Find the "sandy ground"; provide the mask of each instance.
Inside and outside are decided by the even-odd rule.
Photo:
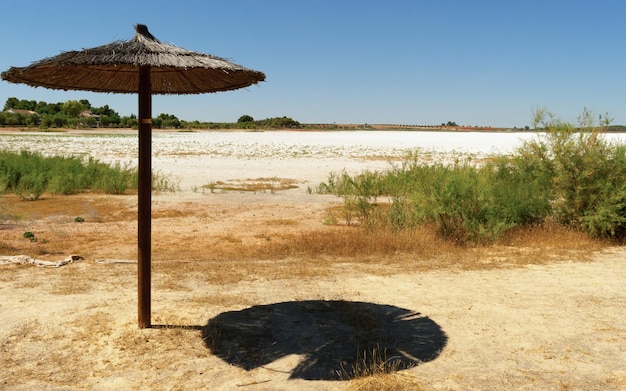
[[[302,188],[280,192],[205,194],[187,191],[153,196],[155,259],[153,267],[153,323],[160,327],[138,330],[136,270],[134,263],[96,263],[98,259],[133,261],[136,222],[123,211],[134,207],[134,196],[116,198],[123,206],[113,218],[104,214],[98,196],[75,196],[77,210],[31,213],[26,220],[1,224],[0,243],[18,243],[24,230],[34,230],[52,242],[64,239],[67,253],[41,255],[47,260],[61,259],[70,252],[85,256],[84,260],[58,268],[42,268],[29,265],[0,265],[0,390],[201,390],[335,390],[358,389],[358,384],[340,379],[352,370],[339,362],[349,363],[357,343],[378,345],[384,358],[409,367],[398,374],[431,390],[626,390],[626,250],[622,247],[608,248],[593,254],[592,260],[570,259],[564,262],[483,270],[462,270],[453,267],[435,271],[397,270],[390,266],[362,267],[357,262],[346,264],[330,260],[260,261],[249,275],[217,278],[238,267],[226,260],[203,268],[192,266],[172,276],[167,262],[184,267],[175,254],[188,246],[207,251],[221,242],[266,240],[286,230],[296,232],[319,228],[327,206],[338,201],[332,197],[308,195]],[[299,261],[304,269],[325,261],[329,270],[289,272]],[[90,219],[80,226],[71,219],[79,212]],[[36,256],[41,240],[29,250]],[[295,166],[283,160],[286,172]]]

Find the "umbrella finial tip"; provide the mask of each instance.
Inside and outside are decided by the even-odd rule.
[[[136,34],[137,32],[136,37],[139,36],[152,41],[159,42],[148,30],[147,26],[143,24],[136,24],[135,26]]]
[[[135,26],[134,26],[137,33],[142,34],[149,33],[148,30],[147,26],[144,24],[135,24]]]

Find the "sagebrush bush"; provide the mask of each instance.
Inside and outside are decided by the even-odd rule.
[[[591,126],[577,127],[568,123],[553,120],[548,123],[547,131],[535,139],[524,143],[516,152],[517,163],[535,169],[535,174],[550,184],[552,215],[564,224],[584,229],[594,236],[623,238],[626,234],[626,146],[607,141],[603,136],[604,126],[596,127]]]
[[[541,183],[531,180],[513,166],[510,159],[500,158],[494,162],[478,167],[462,160],[448,165],[442,163],[432,164],[420,163],[417,154],[410,154],[400,166],[381,174],[368,172],[352,178],[344,173],[340,176],[333,174],[328,182],[320,185],[317,191],[336,194],[344,198],[344,216],[349,224],[356,216],[365,226],[386,225],[395,230],[415,227],[423,223],[435,223],[442,234],[460,243],[492,241],[507,229],[542,219],[548,209],[548,200]],[[382,209],[377,200],[382,196],[388,196],[390,203]],[[366,187],[356,185],[366,183]],[[363,192],[364,188],[371,190]]]
[[[385,225],[394,230],[434,223],[443,235],[459,243],[482,243],[494,241],[506,231],[516,227],[541,223],[548,217],[556,219],[563,224],[583,229],[593,236],[622,238],[626,237],[626,146],[608,142],[601,135],[608,124],[607,117],[599,116],[603,126],[593,126],[591,113],[585,109],[578,127],[555,119],[545,110],[536,115],[535,121],[543,123],[545,127],[536,139],[524,142],[510,156],[494,156],[485,163],[477,164],[469,160],[460,159],[452,163],[427,164],[419,161],[417,152],[409,154],[401,164],[383,172],[365,172],[355,176],[331,174],[328,181],[317,187],[318,192],[335,194],[344,198],[344,216],[349,224],[356,218],[366,226]],[[380,196],[387,196],[390,204],[383,208],[377,201]]]

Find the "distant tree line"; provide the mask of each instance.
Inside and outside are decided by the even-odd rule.
[[[0,127],[20,127],[48,129],[53,128],[92,128],[96,127],[111,128],[130,128],[137,129],[138,124],[137,115],[121,116],[107,104],[101,107],[95,107],[87,100],[71,100],[64,102],[53,103],[31,100],[21,100],[14,97],[8,98],[0,115]],[[246,129],[250,130],[261,129],[298,129],[302,128],[315,129],[344,129],[351,130],[356,129],[369,130],[375,128],[368,124],[349,124],[345,125],[329,124],[303,124],[291,118],[285,116],[256,120],[250,115],[244,114],[235,122],[202,122],[197,120],[191,121],[181,120],[172,114],[162,113],[152,119],[152,127],[156,129]],[[410,128],[415,127],[422,128],[456,128],[460,126],[454,121],[447,121],[437,125],[390,125],[390,128]],[[610,125],[603,128],[608,132],[626,132],[626,125]],[[512,130],[531,130],[528,126],[516,128]],[[533,130],[541,130],[535,126]],[[465,130],[471,128],[465,125]]]
[[[180,128],[187,129],[248,129],[252,130],[257,129],[289,129],[302,128],[303,126],[297,121],[288,117],[277,117],[260,120],[256,120],[251,116],[246,114],[239,117],[238,121],[233,123],[227,122],[211,122],[189,121],[180,120]]]
[[[8,98],[0,115],[0,126],[39,128],[90,128],[94,127],[115,128],[137,128],[138,124],[137,118],[133,113],[129,116],[121,116],[114,110],[107,105],[100,107],[95,107],[87,100],[69,100],[65,102],[53,103],[31,100],[20,100],[14,97]],[[158,129],[256,129],[287,128],[300,128],[302,124],[288,117],[280,117],[257,120],[248,115],[241,116],[237,122],[228,123],[220,122],[206,122],[181,120],[172,114],[161,113],[157,117],[152,119],[152,127]]]
[[[43,101],[27,100],[20,100],[14,97],[8,98],[0,115],[0,126],[21,126],[47,128],[92,127],[131,127],[137,125],[136,116],[122,117],[114,110],[107,105],[100,107],[93,107],[88,100],[69,100],[65,102],[49,103]]]

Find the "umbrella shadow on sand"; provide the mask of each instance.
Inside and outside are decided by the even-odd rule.
[[[203,339],[211,352],[230,364],[249,370],[264,366],[289,355],[299,355],[303,358],[291,372],[290,378],[312,380],[345,380],[373,372],[384,372],[407,369],[437,358],[447,342],[447,336],[434,321],[413,311],[393,306],[362,302],[313,300],[309,301],[296,301],[254,306],[240,311],[225,312],[209,320],[208,324],[202,328]]]

